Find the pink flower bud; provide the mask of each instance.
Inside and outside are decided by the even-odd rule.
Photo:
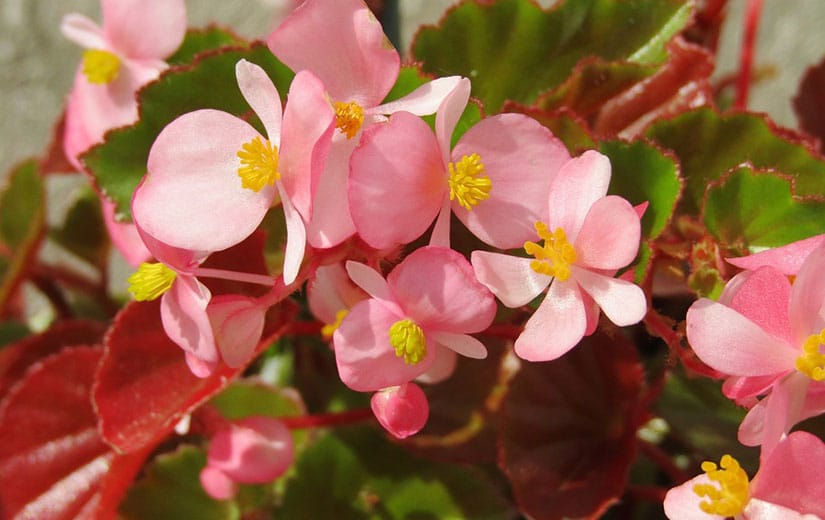
[[[381,425],[396,438],[403,439],[416,433],[422,429],[428,420],[429,408],[427,398],[421,389],[413,383],[406,383],[400,386],[391,387],[380,391],[374,394],[371,400],[371,409]]]

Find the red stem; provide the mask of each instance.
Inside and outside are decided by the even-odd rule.
[[[278,417],[289,429],[300,429],[326,427],[345,425],[361,422],[372,419],[373,415],[371,409],[366,408],[343,411],[342,412],[317,414],[302,416]]]
[[[757,29],[761,13],[763,0],[748,0],[746,8],[744,24],[744,31],[740,57],[740,64],[736,95],[734,107],[739,110],[745,110],[747,106],[750,85],[752,77],[753,59]]]

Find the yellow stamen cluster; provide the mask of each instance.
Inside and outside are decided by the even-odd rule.
[[[736,459],[726,454],[720,459],[720,470],[714,462],[706,461],[702,463],[702,469],[707,475],[710,480],[718,485],[707,483],[694,485],[693,490],[699,497],[708,497],[710,501],[703,501],[698,505],[705,513],[729,517],[739,514],[744,510],[749,498],[749,480],[747,474],[741,467]]]
[[[821,345],[825,344],[825,328],[819,334],[815,334],[808,337],[803,344],[802,349],[802,354],[796,360],[796,367],[799,371],[815,381],[821,381],[825,380],[825,356],[820,349]]]
[[[249,142],[243,144],[241,149],[236,153],[242,165],[238,170],[238,174],[241,178],[243,187],[258,192],[266,185],[273,185],[280,177],[278,170],[278,148],[272,145],[269,140],[263,140],[257,136]]]
[[[119,73],[121,62],[119,58],[114,54],[108,51],[99,49],[90,49],[83,52],[83,58],[82,71],[90,83],[97,84],[106,84],[110,83],[116,79]]]
[[[410,319],[404,319],[398,321],[391,326],[389,331],[390,343],[394,347],[396,355],[403,358],[405,363],[414,365],[420,362],[426,356],[426,340],[422,329]]]
[[[363,108],[357,102],[335,102],[334,106],[336,118],[336,128],[346,135],[348,139],[352,139],[357,133],[363,124],[364,116]]]
[[[142,263],[136,272],[131,275],[127,280],[129,284],[128,290],[132,293],[137,301],[146,301],[153,300],[165,293],[172,285],[176,278],[177,273],[162,263]]]
[[[485,175],[485,168],[479,155],[474,153],[469,156],[465,155],[456,163],[448,163],[449,173],[450,200],[457,200],[461,206],[468,210],[488,198],[492,186],[490,178]]]
[[[525,242],[524,247],[525,251],[536,258],[530,265],[535,272],[554,277],[561,281],[568,280],[571,274],[570,265],[576,262],[577,256],[575,249],[567,240],[564,228],[557,228],[552,234],[545,223],[536,222],[535,227],[540,239],[544,240],[543,247],[533,242]]]
[[[324,325],[321,330],[323,338],[327,340],[331,339],[335,331],[340,325],[343,320],[347,315],[350,311],[347,309],[342,309],[336,312],[335,320],[333,323]]]

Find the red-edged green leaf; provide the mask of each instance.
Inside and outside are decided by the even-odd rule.
[[[643,381],[643,372],[633,345],[620,335],[614,337],[598,332],[584,340],[570,352],[556,361],[543,363],[525,363],[513,379],[502,408],[499,464],[508,476],[521,510],[530,517],[547,519],[598,517],[623,494],[630,466],[635,457],[636,430],[646,419],[646,411],[640,406]]]
[[[30,336],[6,347],[0,351],[0,397],[4,396],[14,383],[18,381],[32,364],[45,357],[58,352],[65,347],[79,345],[99,345],[106,329],[101,323],[83,320],[58,322],[41,334]]]
[[[189,29],[181,45],[174,54],[167,59],[167,63],[173,66],[187,64],[192,62],[198,54],[229,46],[239,46],[248,43],[228,29],[212,26],[204,29]]]
[[[709,233],[724,246],[746,255],[750,247],[775,247],[825,232],[825,197],[799,197],[795,195],[791,178],[776,172],[756,170],[750,167],[744,166],[733,170],[708,187],[703,208],[703,221]]]
[[[623,82],[628,80],[628,71],[646,68],[649,75],[665,58],[665,45],[670,38],[682,29],[689,20],[691,11],[690,3],[677,0],[639,0],[632,2],[609,0],[567,0],[546,12],[529,0],[504,0],[485,4],[466,2],[451,10],[436,28],[426,28],[419,32],[412,47],[415,58],[423,62],[424,70],[442,76],[457,74],[470,78],[473,83],[473,94],[481,100],[488,111],[496,113],[506,100],[530,104],[542,93],[563,84],[581,59],[591,57],[607,62],[627,62],[609,65],[618,69],[613,77]],[[582,88],[593,83],[574,79],[571,84]]]
[[[27,266],[38,246],[44,230],[45,220],[45,203],[43,182],[35,161],[31,160],[24,163],[11,172],[7,186],[0,196],[0,315],[2,315],[8,301],[20,282]]]
[[[123,455],[117,454],[100,438],[97,429],[97,421],[90,397],[90,390],[101,352],[97,348],[77,347],[65,350],[36,364],[3,402],[0,412],[0,504],[2,517],[9,519],[47,518],[53,520],[113,518],[116,506],[149,452],[145,450]]]
[[[680,211],[696,214],[701,207],[707,185],[720,178],[729,170],[745,163],[761,169],[775,169],[793,177],[797,196],[825,194],[825,160],[807,147],[803,139],[787,130],[775,126],[765,116],[743,113],[722,115],[710,108],[702,108],[653,124],[645,133],[664,147],[673,150],[681,162],[683,177],[686,183],[685,195],[680,204]]]
[[[819,140],[819,148],[822,152],[825,145],[825,59],[818,64],[808,69],[805,74],[793,101],[793,105],[801,128]]]

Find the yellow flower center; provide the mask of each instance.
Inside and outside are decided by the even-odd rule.
[[[395,350],[396,355],[403,358],[405,363],[414,365],[420,362],[426,356],[426,340],[422,329],[410,319],[404,319],[398,321],[391,326],[389,332],[390,341]]]
[[[707,497],[710,501],[703,501],[698,505],[705,513],[718,515],[726,517],[732,517],[743,512],[749,499],[749,478],[736,459],[726,454],[721,458],[720,465],[722,469],[719,469],[715,463],[707,461],[703,462],[701,467],[711,481],[719,485],[707,483],[694,485],[693,490],[699,497]]]
[[[117,56],[109,51],[97,49],[84,50],[83,57],[82,72],[85,74],[89,82],[95,84],[108,84],[115,80],[119,73],[121,62]]]
[[[243,144],[237,155],[240,159],[241,166],[238,170],[238,174],[241,178],[243,187],[258,192],[266,185],[273,185],[276,180],[281,179],[278,170],[278,148],[272,145],[269,140],[263,140],[257,136],[249,142]]]
[[[334,106],[336,118],[336,127],[350,139],[354,137],[362,126],[364,118],[364,112],[362,107],[356,102],[335,102]]]
[[[799,371],[815,381],[821,381],[825,380],[825,356],[820,349],[821,345],[825,344],[825,328],[819,334],[815,334],[808,337],[803,344],[802,349],[802,354],[796,360],[796,367]]]
[[[136,272],[131,275],[127,280],[129,284],[128,290],[132,293],[137,301],[147,301],[155,299],[167,291],[172,285],[176,278],[177,273],[162,263],[142,263]]]
[[[492,186],[490,178],[484,174],[485,168],[479,155],[474,153],[469,156],[465,155],[456,163],[448,163],[449,173],[450,200],[457,200],[460,205],[468,210],[488,198]]]
[[[567,280],[571,274],[570,265],[576,262],[577,256],[575,249],[567,240],[564,228],[557,228],[552,234],[543,222],[536,222],[535,227],[540,239],[544,240],[543,246],[533,242],[525,242],[524,247],[525,251],[536,258],[530,265],[535,272],[554,277],[561,281]]]
[[[331,339],[335,331],[340,325],[343,320],[347,315],[350,311],[347,309],[340,309],[336,314],[334,323],[324,325],[321,330],[323,338],[327,340]]]

